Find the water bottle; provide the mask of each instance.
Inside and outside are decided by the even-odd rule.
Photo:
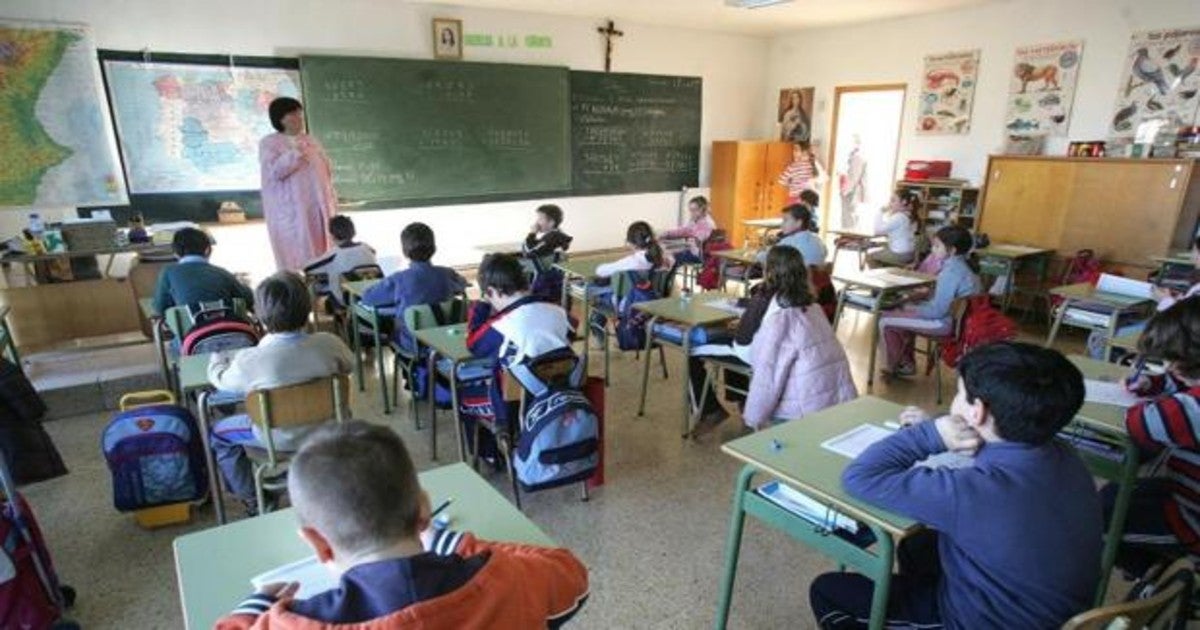
[[[45,229],[44,222],[41,217],[40,213],[36,213],[29,214],[29,223],[28,227],[31,234],[34,238],[40,240],[44,233]]]

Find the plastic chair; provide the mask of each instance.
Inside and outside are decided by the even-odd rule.
[[[341,280],[342,286],[348,282],[376,279],[383,279],[385,275],[381,267],[375,263],[371,265],[361,265],[341,274]],[[351,336],[353,325],[355,321],[355,317],[346,317],[345,307],[335,308],[333,314],[335,325],[352,348],[359,348],[353,342]],[[341,305],[350,305],[350,294],[343,289],[341,299]]]
[[[592,322],[587,322],[588,329],[601,337],[604,355],[604,374],[606,387],[610,382],[610,335],[609,324],[616,325],[617,314],[613,304],[618,303],[633,287],[635,280],[633,276],[634,272],[624,272],[612,277],[614,301],[604,300],[594,305],[591,312],[605,316],[603,325],[596,325]],[[669,270],[655,270],[650,273],[650,281],[656,294],[663,298],[669,296],[674,277],[674,269]],[[664,380],[669,377],[665,360],[665,351],[661,345],[656,344],[660,357],[660,362]],[[635,350],[635,357],[640,357],[640,350]],[[652,334],[647,326],[646,335]]]
[[[942,392],[943,388],[941,370],[942,365],[941,356],[943,344],[951,342],[961,343],[963,335],[964,325],[970,299],[975,296],[963,296],[955,299],[951,304],[952,330],[949,336],[934,336],[914,331],[915,338],[926,340],[926,348],[923,352],[926,356],[926,376],[932,371],[935,375],[936,401],[938,405],[942,404],[943,397]]]
[[[461,294],[438,304],[439,317],[432,306],[424,304],[407,307],[402,314],[403,324],[411,334],[423,329],[465,322],[467,314],[467,298]],[[418,362],[424,360],[420,351],[401,347],[393,338],[389,343],[393,353],[392,401],[399,401],[399,379],[402,371],[408,383],[414,387],[414,372]],[[422,429],[417,408],[417,400],[414,392],[410,397],[410,407],[416,430]],[[435,392],[432,388],[428,393],[431,405],[436,405]],[[381,386],[386,390],[385,384],[381,380]]]
[[[1100,607],[1075,615],[1062,626],[1062,630],[1104,630],[1118,628],[1159,630],[1168,628],[1181,630],[1186,626],[1195,580],[1194,569],[1189,558],[1180,558],[1148,582],[1137,584],[1125,602]]]

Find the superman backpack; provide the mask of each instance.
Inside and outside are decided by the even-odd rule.
[[[120,411],[112,419],[101,436],[102,453],[112,476],[115,509],[125,512],[163,505],[200,500],[208,490],[206,468],[202,439],[195,419],[186,408],[173,404],[153,404]]]

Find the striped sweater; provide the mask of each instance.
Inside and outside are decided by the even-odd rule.
[[[1157,396],[1128,408],[1126,416],[1126,426],[1132,440],[1143,450],[1154,453],[1170,448],[1165,465],[1172,483],[1173,500],[1166,506],[1166,520],[1179,541],[1193,553],[1200,553],[1200,385],[1189,387],[1172,378],[1157,376],[1151,378],[1151,386],[1138,394]]]

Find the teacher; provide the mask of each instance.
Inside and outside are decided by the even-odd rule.
[[[277,131],[261,139],[259,147],[262,205],[271,244],[278,269],[296,271],[328,249],[327,226],[329,219],[337,212],[337,197],[332,184],[332,166],[324,150],[317,141],[306,133],[302,104],[295,99],[281,96],[270,103],[268,111],[272,127]]]

